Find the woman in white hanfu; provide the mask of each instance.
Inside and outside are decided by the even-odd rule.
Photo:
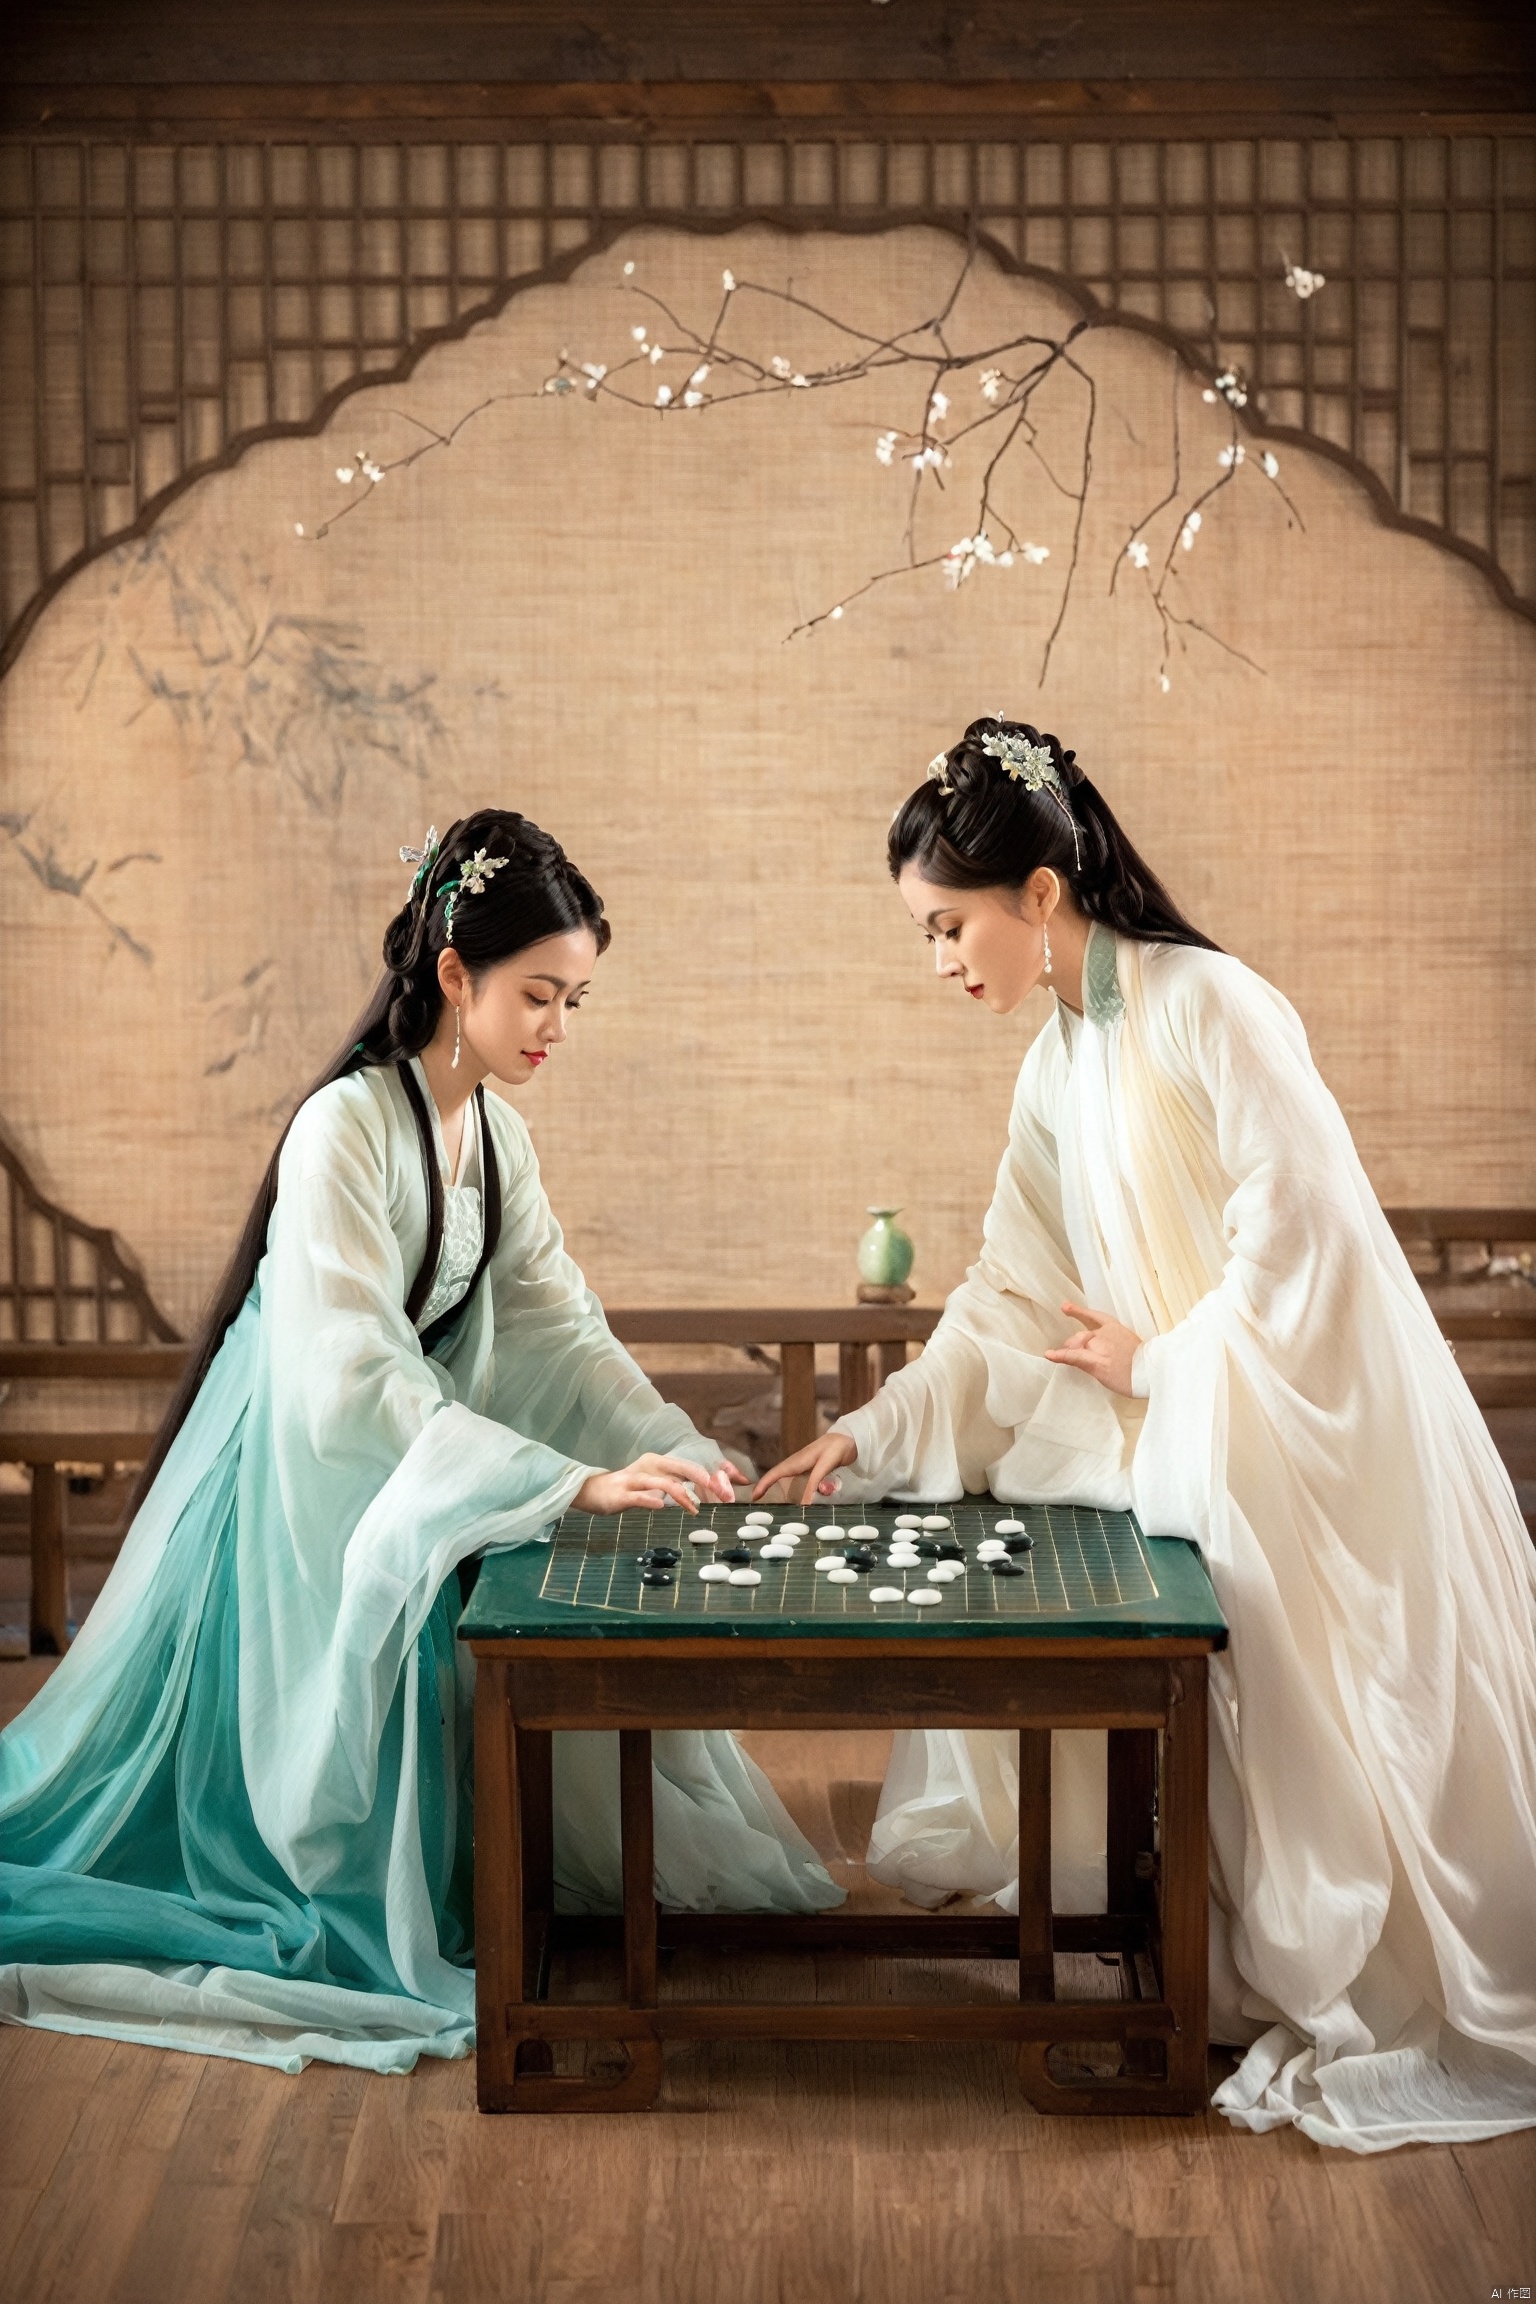
[[[1072,1501],[1135,1511],[1147,1532],[1197,1540],[1231,1629],[1230,1650],[1211,1661],[1212,2035],[1249,2051],[1215,2102],[1250,2129],[1294,2122],[1316,2139],[1370,2151],[1412,2139],[1466,2139],[1536,2123],[1536,1557],[1490,1436],[1377,1202],[1293,1009],[1276,990],[1190,927],[1058,740],[1020,723],[984,718],[938,761],[892,822],[889,867],[944,976],[1001,1016],[1044,980],[1057,1010],[1026,1053],[981,1253],[922,1356],[778,1472],[860,1496]],[[871,1846],[871,1869],[922,1901],[966,1891],[1016,1898],[1016,1740],[999,1733],[899,1737]],[[1103,1909],[1103,1739],[1057,1736],[1053,1865],[1058,1909]]]
[[[733,1493],[720,1452],[659,1396],[616,1340],[560,1240],[523,1121],[481,1082],[527,1083],[563,1040],[610,933],[597,896],[552,839],[517,814],[484,810],[427,842],[406,904],[385,935],[386,974],[339,1061],[301,1106],[280,1145],[141,1489],[124,1549],[74,1645],[29,1708],[0,1736],[0,2019],[299,2068],[311,2056],[393,2072],[473,2044],[471,1848],[472,1665],[455,1638],[467,1568],[487,1549],[538,1539],[571,1503],[598,1513]],[[812,1911],[841,1897],[764,1778],[726,1733],[659,1735],[655,1740],[657,1894],[669,1906]],[[563,1909],[618,1909],[621,1877],[616,1737],[555,1738],[556,1898]]]

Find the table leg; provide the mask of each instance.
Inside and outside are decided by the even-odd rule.
[[[1051,1734],[1049,1730],[1023,1730],[1019,1737],[1019,1993],[1022,2000],[1047,2001],[1054,1999],[1053,1925],[1051,1865]]]
[[[509,2011],[524,1999],[523,1898],[521,1823],[509,1666],[501,1660],[481,1658],[477,1666],[475,1706],[475,1903],[478,2100],[482,2110],[502,2110],[509,2104],[515,2076],[516,2046],[510,2031]]]
[[[1171,2110],[1202,2111],[1207,2101],[1209,1909],[1207,1661],[1203,1655],[1179,1660],[1170,1667],[1171,1697],[1163,1745],[1158,1896],[1161,1926],[1161,1977],[1163,1997],[1173,2010],[1178,2030],[1168,2046],[1168,2092]]]
[[[547,1962],[550,1927],[554,1912],[552,1732],[515,1726],[517,1783],[520,1794],[524,1925],[524,1995],[530,1999],[540,1996],[541,1974]]]
[[[905,1341],[897,1340],[880,1344],[877,1348],[879,1365],[879,1378],[881,1385],[891,1376],[907,1364],[908,1346]]]
[[[620,1731],[621,1810],[626,1998],[631,2008],[655,2007],[657,1999],[657,1926],[655,1888],[652,1752],[649,1730]]]
[[[1109,1912],[1117,1914],[1150,1913],[1155,1907],[1154,1817],[1158,1762],[1158,1733],[1154,1730],[1112,1730],[1108,1734],[1107,1880]]]
[[[35,1464],[32,1471],[30,1514],[31,1586],[30,1613],[30,1650],[35,1655],[62,1656],[67,1646],[67,1581],[64,1548],[63,1476],[54,1465]]]

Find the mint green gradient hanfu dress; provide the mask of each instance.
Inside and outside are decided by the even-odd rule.
[[[540,1539],[593,1469],[618,1467],[653,1449],[716,1464],[721,1453],[660,1397],[615,1338],[560,1239],[522,1120],[499,1099],[469,1109],[459,1178],[444,1183],[443,1251],[417,1324],[403,1310],[428,1237],[428,1191],[416,1124],[397,1074],[370,1068],[323,1088],[300,1109],[284,1148],[266,1258],[79,1637],[35,1700],[0,1737],[0,2019],[298,2068],[311,2057],[393,2071],[473,2045],[471,1663],[456,1641],[460,1562],[489,1548]],[[761,1773],[725,1732],[655,1738],[657,1895],[677,1908],[815,1910],[841,1898]],[[556,1897],[566,1909],[619,1908],[620,1873],[616,1739],[556,1738]],[[501,1182],[502,1232],[481,1282],[430,1357],[418,1333],[464,1297],[481,1255],[481,1126],[489,1128]]]

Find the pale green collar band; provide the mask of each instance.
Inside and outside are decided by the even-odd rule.
[[[1103,1031],[1124,1015],[1125,1005],[1117,971],[1117,940],[1113,931],[1096,922],[1091,926],[1085,949],[1082,983],[1085,1017]]]

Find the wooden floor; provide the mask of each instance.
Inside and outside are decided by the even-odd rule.
[[[0,2298],[7,2304],[306,2304],[310,2301],[540,2304],[1044,2304],[1336,2304],[1455,2304],[1536,2287],[1536,2134],[1358,2159],[1285,2134],[1239,2135],[1215,2114],[1193,2122],[1047,2121],[1025,2104],[1005,2050],[709,2046],[671,2051],[661,2106],[648,2115],[486,2119],[475,2113],[472,2064],[422,2064],[410,2079],[383,2079],[316,2064],[296,2079],[232,2063],[0,2027]],[[751,1738],[817,1844],[849,1868],[872,1803],[878,1738]],[[753,1962],[741,1990],[843,1988],[847,1974],[808,1976],[796,1962]],[[0,1664],[0,1720],[17,1708],[44,1668]]]

